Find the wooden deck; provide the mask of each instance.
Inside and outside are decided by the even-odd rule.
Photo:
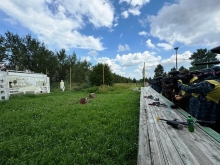
[[[203,127],[198,124],[195,125],[195,132],[189,132],[187,127],[185,127],[181,130],[173,128],[164,121],[157,121],[156,118],[158,116],[162,118],[170,120],[177,119],[180,121],[186,121],[186,117],[188,114],[184,111],[180,109],[171,109],[170,106],[172,103],[160,94],[158,93],[150,87],[141,87],[140,104],[140,109],[139,132],[139,138],[138,161],[138,165],[220,165],[220,135],[214,131],[207,127]],[[148,104],[156,101],[145,97],[151,95],[155,98],[159,98],[160,103],[164,103],[169,106],[164,107],[148,105]]]

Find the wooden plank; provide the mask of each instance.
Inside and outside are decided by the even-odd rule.
[[[149,87],[141,88],[140,116],[139,131],[139,135],[142,135],[142,138],[139,137],[139,146],[138,163],[139,165],[152,164],[179,164],[191,164],[195,165],[204,164],[204,165],[208,164],[212,165],[216,164],[220,164],[220,143],[215,139],[204,131],[204,130],[199,124],[195,126],[195,132],[189,132],[187,127],[182,130],[176,129],[168,125],[163,121],[156,121],[156,117],[159,116],[166,119],[171,120],[175,118],[181,121],[186,121],[186,117],[188,116],[185,112],[181,112],[181,110],[171,109],[170,106],[172,103],[164,97]],[[154,100],[145,98],[143,97],[150,95],[161,100],[159,101],[168,105],[168,107],[152,106],[147,104],[154,102]],[[220,135],[215,134],[219,139]],[[145,132],[141,134],[141,130]],[[147,154],[147,159],[144,158]],[[144,144],[144,142],[148,143],[150,144]],[[146,137],[146,140],[142,139]],[[141,155],[143,152],[144,156]],[[147,146],[147,148],[143,148]]]
[[[139,129],[139,138],[138,142],[139,144],[137,165],[142,165],[151,164],[151,155],[150,151],[149,140],[147,128],[147,123],[145,111],[145,106],[143,104],[143,93],[141,93],[140,98],[140,112]]]
[[[174,129],[173,127],[166,125],[166,126],[164,125],[165,130],[164,132],[164,136],[166,136],[170,141],[170,142],[168,146],[163,146],[163,148],[167,148],[169,151],[171,147],[173,148],[171,153],[173,154],[167,155],[166,154],[166,158],[168,158],[172,161],[168,163],[171,164],[195,164],[199,165],[198,161],[195,159],[193,155],[184,143],[177,133],[177,131],[181,131],[182,130]],[[166,107],[168,108],[154,106],[154,109],[152,113],[154,112],[154,116],[151,117],[155,120],[158,115],[164,117],[164,113],[166,117],[167,115],[166,111],[170,107]],[[175,154],[178,156],[173,156]],[[150,94],[153,95],[153,93]],[[175,111],[174,114],[175,116]],[[162,123],[164,123],[163,121]],[[165,140],[164,138],[163,140]]]

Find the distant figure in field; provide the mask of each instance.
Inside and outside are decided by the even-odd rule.
[[[87,98],[81,98],[80,100],[80,104],[87,104],[89,99]]]
[[[95,93],[90,93],[89,96],[89,98],[95,98]]]
[[[63,80],[61,80],[60,84],[60,88],[64,93],[65,88]]]

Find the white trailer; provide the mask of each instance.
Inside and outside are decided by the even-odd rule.
[[[9,98],[9,86],[7,72],[1,71],[0,71],[0,101],[3,100],[8,100]]]
[[[30,93],[38,94],[39,93],[50,93],[50,80],[48,76],[47,78],[47,75],[40,73],[35,73],[28,71],[22,71],[8,70],[4,72],[0,71],[0,80],[4,81],[3,82],[2,85],[4,89],[4,92],[9,93],[7,94],[9,95],[5,95],[6,100],[9,98],[6,96],[8,96],[21,93],[23,94]],[[0,99],[1,101],[1,97]]]

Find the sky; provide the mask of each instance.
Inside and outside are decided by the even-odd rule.
[[[172,68],[176,66],[176,53],[177,55],[177,68],[183,66],[187,68],[191,66],[189,58],[198,49],[202,49],[206,48],[209,50],[220,45],[220,0],[24,0],[6,0],[0,3],[0,34],[3,35],[8,31],[17,34],[22,38],[28,34],[40,41],[45,43],[48,48],[53,51],[58,51],[64,48],[69,56],[74,53],[81,60],[86,60],[92,63],[93,66],[99,63],[108,64],[112,72],[125,77],[140,80],[143,76],[143,68],[145,64],[145,74],[148,78],[154,76],[154,70],[160,63],[168,73]],[[217,55],[218,59],[220,59],[220,55]],[[173,48],[178,47],[177,51]]]

